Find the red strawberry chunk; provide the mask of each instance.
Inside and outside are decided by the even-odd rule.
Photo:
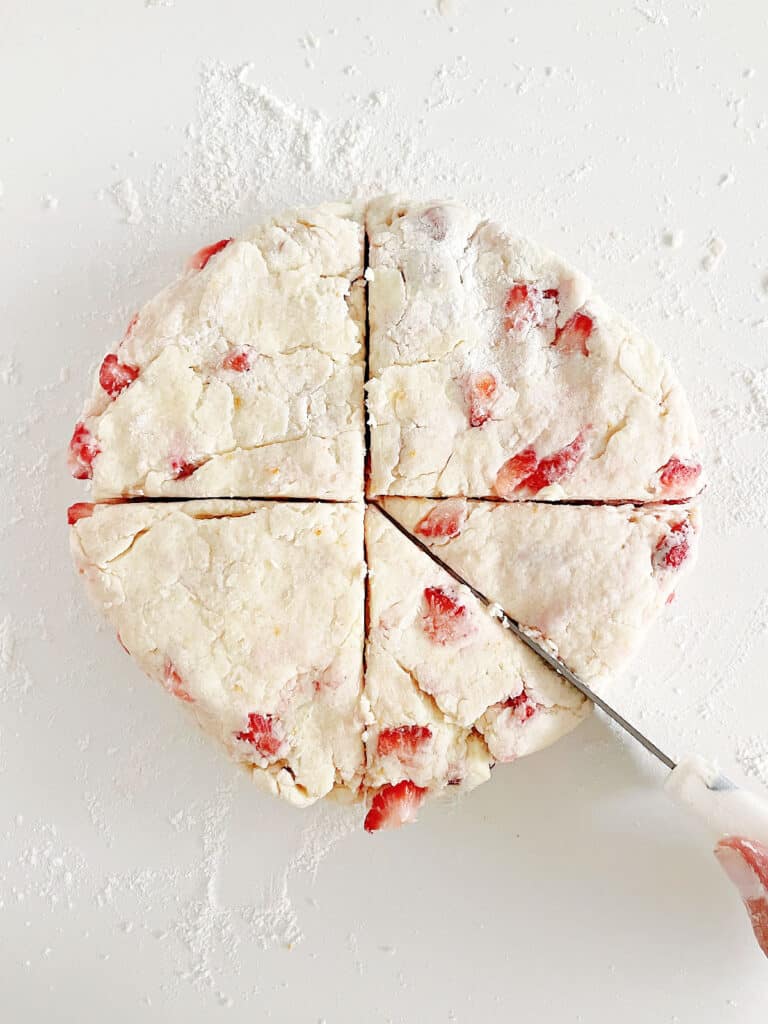
[[[531,701],[530,697],[524,687],[519,694],[502,702],[502,707],[511,709],[515,713],[515,717],[522,722],[527,720],[534,716],[536,712],[536,705]]]
[[[495,489],[498,495],[505,498],[512,496],[521,480],[528,478],[537,468],[539,463],[534,447],[528,447],[505,462],[497,475],[495,483]]]
[[[549,485],[560,482],[572,474],[583,457],[586,449],[585,431],[581,431],[572,442],[544,459],[538,460],[535,449],[530,447],[522,451],[503,464],[496,477],[495,488],[497,495],[508,500],[525,492],[534,495]]]
[[[507,331],[521,331],[527,328],[535,328],[554,321],[557,315],[557,302],[559,294],[557,289],[547,289],[543,291],[535,285],[516,281],[510,288],[506,297],[504,327]]]
[[[416,534],[426,538],[442,538],[449,539],[459,536],[466,519],[466,503],[461,499],[447,499],[438,503],[424,516],[419,521],[413,530]]]
[[[672,525],[666,535],[660,538],[654,551],[652,561],[654,569],[678,569],[690,554],[690,541],[692,533],[692,529],[687,519]]]
[[[674,455],[659,471],[659,480],[662,487],[665,491],[682,492],[693,486],[703,470],[701,464],[694,462],[686,462]]]
[[[365,819],[364,828],[368,833],[387,828],[396,828],[416,820],[419,809],[428,790],[417,786],[409,780],[403,780],[395,785],[387,784],[377,791]]]
[[[506,315],[504,325],[506,330],[520,330],[533,321],[535,314],[535,309],[532,292],[528,285],[521,283],[516,283],[508,291],[505,302],[505,309]]]
[[[115,354],[108,354],[102,362],[99,373],[99,383],[104,390],[113,400],[139,376],[139,369],[134,366],[120,362]]]
[[[471,427],[480,427],[490,418],[492,407],[497,397],[498,388],[496,378],[489,372],[471,374],[467,384],[467,393],[469,408],[469,422]]]
[[[232,370],[238,372],[246,372],[252,370],[255,352],[250,346],[246,346],[235,349],[226,356],[222,362],[222,368]]]
[[[82,519],[92,516],[94,508],[94,503],[88,502],[77,502],[68,507],[67,514],[67,521],[69,525],[73,525]]]
[[[438,587],[427,587],[423,595],[427,610],[422,617],[422,629],[433,642],[444,645],[456,642],[465,638],[473,632],[473,628],[467,607],[443,589]]]
[[[171,457],[170,465],[172,478],[177,480],[189,478],[199,467],[199,465],[184,459],[178,456]]]
[[[432,731],[428,726],[410,725],[405,725],[397,727],[385,728],[379,733],[376,751],[378,756],[385,757],[394,754],[401,760],[407,762],[418,756],[432,737]]]
[[[100,454],[101,450],[90,432],[83,422],[78,422],[75,428],[70,442],[69,453],[69,465],[73,476],[77,479],[91,479],[93,474],[92,469],[92,463],[96,456]]]
[[[748,914],[760,949],[768,956],[768,848],[759,842],[742,836],[729,835],[720,840],[715,849],[715,855],[722,868],[738,890]]]
[[[579,353],[585,356],[590,354],[587,342],[593,330],[594,323],[592,317],[578,310],[564,325],[557,330],[552,346],[567,354],[574,354]]]
[[[185,687],[181,677],[173,663],[167,658],[164,665],[164,675],[162,683],[165,689],[174,696],[188,703],[193,703],[194,699],[188,692]],[[118,633],[118,638],[123,647],[122,641]]]
[[[188,269],[200,271],[203,270],[211,258],[220,252],[230,244],[234,240],[231,238],[227,238],[202,248],[193,255],[188,262]]]
[[[235,738],[240,741],[248,743],[254,747],[260,756],[269,760],[275,759],[282,748],[282,741],[276,733],[274,716],[251,712],[248,716],[248,728],[235,734]]]

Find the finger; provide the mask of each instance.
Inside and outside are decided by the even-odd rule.
[[[763,952],[768,956],[768,848],[755,841],[736,836],[728,836],[719,841],[715,849],[715,856],[728,877],[738,890],[749,915],[758,944]]]

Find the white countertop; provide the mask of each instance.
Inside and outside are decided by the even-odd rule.
[[[135,308],[175,274],[187,253],[270,208],[382,187],[464,199],[567,256],[671,355],[688,389],[709,448],[705,533],[699,566],[612,697],[672,755],[694,748],[753,785],[768,785],[768,468],[768,66],[768,17],[758,0],[729,5],[702,0],[528,4],[433,0],[252,2],[196,0],[29,0],[4,6],[0,42],[0,446],[6,478],[0,494],[0,1001],[7,1021],[269,1021],[314,1024],[540,1021],[594,1024],[763,1024],[768,1016],[768,965],[753,943],[744,914],[693,824],[681,821],[658,787],[664,773],[598,716],[549,751],[495,771],[493,780],[458,804],[430,806],[412,828],[372,837],[350,828],[358,814],[320,807],[299,813],[257,792],[132,664],[90,610],[69,564],[64,508],[83,493],[65,470],[65,449],[92,370]]]

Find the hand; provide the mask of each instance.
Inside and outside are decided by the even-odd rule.
[[[718,861],[728,877],[738,890],[749,915],[758,944],[765,955],[768,956],[768,847],[756,841],[737,836],[727,836],[718,842],[714,852]]]

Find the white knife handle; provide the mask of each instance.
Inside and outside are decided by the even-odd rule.
[[[768,799],[737,786],[718,771],[713,765],[698,757],[686,757],[672,770],[666,784],[666,791],[676,803],[691,812],[705,824],[715,844],[714,853],[725,873],[738,890],[747,910],[760,948],[768,957]]]

